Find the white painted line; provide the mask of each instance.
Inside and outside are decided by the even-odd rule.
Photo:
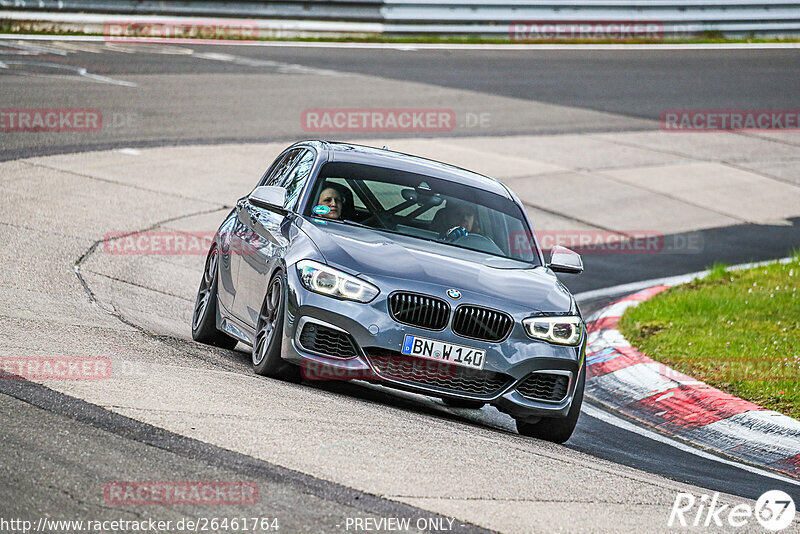
[[[751,50],[774,49],[800,49],[800,43],[711,43],[679,44],[510,44],[402,43],[385,43],[294,41],[222,41],[209,39],[208,41],[203,40],[202,45],[271,47],[282,48],[327,48],[350,49],[383,49],[404,51],[423,50],[468,50],[501,51],[569,51],[588,50],[592,51],[613,50],[621,51],[640,50],[668,51],[683,50]],[[106,41],[107,37],[99,36],[2,34],[0,39],[15,40],[70,41]],[[182,40],[178,39],[168,43],[179,44]],[[164,40],[153,39],[154,44]],[[139,42],[146,43],[146,39]]]
[[[331,70],[308,67],[299,64],[287,63],[270,60],[264,60],[222,53],[202,52],[192,51],[192,57],[209,60],[227,62],[252,67],[266,67],[276,69],[279,74],[310,74],[324,76],[340,76],[341,73]]]
[[[754,46],[750,44],[739,43],[717,44],[677,44],[673,45],[651,44],[553,44],[472,44],[422,43],[350,43],[328,42],[257,41],[259,42],[233,42],[228,44],[236,46],[258,46],[312,48],[352,48],[409,50],[484,50],[501,51],[516,50],[537,51],[568,50],[572,51],[581,50],[692,50],[719,49],[781,49],[785,48],[794,49],[800,48],[800,43],[758,43],[766,45],[779,45],[777,46]]]
[[[639,303],[639,301],[631,300],[622,300],[611,305],[605,308],[600,316],[602,318],[621,318],[624,313],[628,308],[632,307],[636,307]]]
[[[138,87],[138,83],[127,81],[123,80],[119,80],[112,78],[91,73],[82,68],[79,73],[82,77],[96,82],[101,83],[120,86],[127,87]]]
[[[587,415],[627,431],[634,433],[696,456],[735,467],[751,473],[777,480],[800,487],[800,481],[789,478],[770,471],[746,464],[741,463],[718,456],[673,439],[656,432],[648,430],[585,402],[582,407],[582,411]]]
[[[75,76],[81,79],[86,79],[94,82],[119,86],[130,87],[138,87],[137,83],[112,78],[91,73],[86,68],[68,65],[63,65],[59,63],[45,62],[36,60],[14,61],[7,60],[0,63],[0,68],[7,69],[9,65],[40,68],[43,67],[51,69],[55,71],[66,71],[71,73],[67,75],[61,74],[48,74],[36,71],[26,71],[21,69],[11,72],[13,74],[24,75],[41,78],[50,78],[55,77],[62,78],[66,76]]]
[[[101,36],[63,35],[64,36],[54,35],[39,35],[17,34],[0,34],[0,40],[44,41],[67,41],[90,42],[102,42],[106,41],[106,37]]]
[[[131,148],[123,148],[118,150],[120,153],[133,156],[139,156],[141,155],[141,151],[137,149]]]
[[[59,49],[52,46],[17,43],[8,43],[1,45],[6,47],[22,51],[28,52],[33,55],[46,54],[65,56],[69,53],[65,50]]]

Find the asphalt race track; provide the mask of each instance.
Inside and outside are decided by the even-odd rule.
[[[0,517],[28,519],[160,519],[251,516],[279,518],[281,532],[354,532],[353,518],[407,517],[430,530],[529,532],[662,532],[677,492],[722,493],[723,502],[752,501],[768,489],[783,489],[800,502],[797,483],[674,444],[588,402],[573,436],[563,447],[517,436],[511,420],[493,409],[458,410],[424,397],[356,383],[292,384],[254,377],[247,351],[211,349],[192,342],[188,323],[204,256],[129,256],[110,254],[103,244],[109,233],[150,229],[176,232],[213,231],[231,205],[249,190],[281,147],[301,138],[353,139],[428,156],[497,176],[519,193],[539,229],[608,231],[657,230],[670,242],[700,244],[691,250],[654,254],[588,254],[585,274],[563,280],[575,293],[595,292],[581,303],[584,314],[615,296],[599,290],[621,284],[701,270],[718,260],[731,264],[783,257],[800,243],[800,134],[793,132],[680,134],[659,132],[659,114],[668,109],[800,109],[800,52],[793,50],[484,51],[150,45],[1,40],[0,81],[3,108],[78,108],[102,110],[103,128],[96,132],[2,132],[0,147],[0,228],[5,246],[0,254],[0,354],[7,356],[104,356],[114,363],[112,379],[89,383],[0,381]],[[115,506],[103,501],[103,487],[111,481],[251,481],[260,488],[256,506]],[[458,124],[447,133],[309,132],[300,118],[306,108],[451,108]],[[736,176],[736,186],[705,191],[702,180],[722,180],[720,172]]]

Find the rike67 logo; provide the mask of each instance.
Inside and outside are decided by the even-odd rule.
[[[719,503],[719,493],[714,493],[713,496],[705,495],[698,497],[690,493],[679,493],[673,505],[668,521],[668,527],[742,527],[750,524],[753,518],[765,529],[775,532],[783,530],[789,527],[795,519],[796,511],[795,503],[791,496],[781,490],[770,490],[761,495],[754,506],[744,503],[733,505]]]

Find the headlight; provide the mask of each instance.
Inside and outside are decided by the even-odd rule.
[[[301,260],[296,265],[299,278],[303,286],[311,291],[338,298],[357,301],[366,303],[374,299],[380,292],[378,288],[371,284],[324,264],[310,260]]]
[[[532,317],[523,320],[523,324],[529,336],[533,338],[543,340],[552,343],[564,345],[576,345],[579,343],[583,329],[583,323],[580,317],[574,316],[544,316],[542,317]]]

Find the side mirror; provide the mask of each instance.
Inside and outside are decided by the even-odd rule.
[[[258,207],[268,209],[276,209],[283,210],[286,197],[286,188],[275,186],[260,186],[255,188],[248,198],[250,203]]]
[[[567,248],[560,246],[554,246],[551,251],[550,263],[547,265],[552,271],[562,273],[577,274],[581,273],[584,269],[582,260],[579,254]]]

